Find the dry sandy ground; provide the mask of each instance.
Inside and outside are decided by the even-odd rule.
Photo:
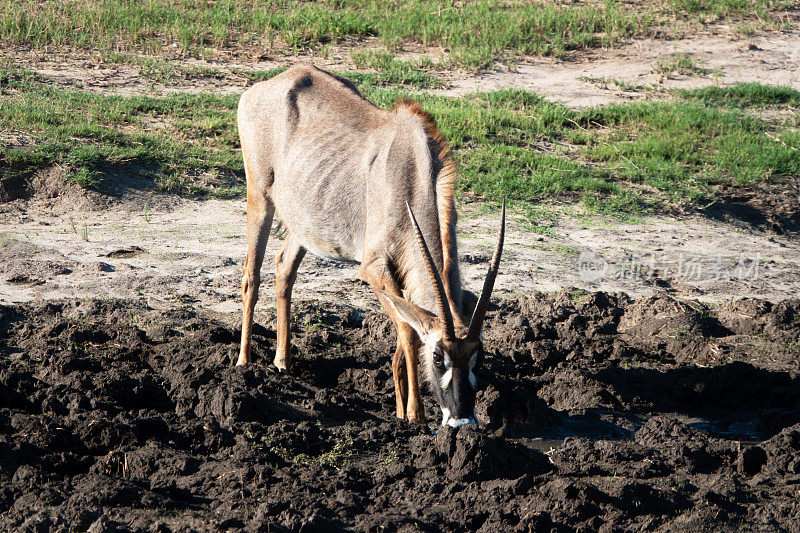
[[[796,30],[738,39],[717,35],[696,35],[685,39],[670,41],[650,39],[640,40],[618,49],[582,53],[580,59],[573,62],[566,62],[548,58],[536,58],[519,63],[513,70],[501,69],[485,74],[452,80],[452,88],[441,91],[445,94],[461,94],[475,90],[488,91],[512,86],[542,94],[575,108],[586,107],[643,98],[642,90],[625,90],[610,81],[615,79],[624,85],[651,87],[658,89],[686,89],[718,84],[725,85],[743,82],[757,82],[774,85],[784,85],[800,89],[800,32]],[[702,75],[674,73],[665,78],[653,68],[660,61],[668,61],[674,54],[685,54],[693,58],[698,66],[708,72]]]
[[[239,286],[245,247],[245,202],[241,200],[190,200],[133,191],[113,208],[93,206],[87,201],[34,200],[0,205],[0,301],[21,302],[39,299],[116,297],[145,298],[150,306],[164,309],[182,302],[225,313],[239,313]],[[598,215],[587,215],[568,205],[543,206],[537,216],[537,231],[531,231],[531,220],[512,211],[497,290],[512,292],[537,290],[552,291],[571,286],[593,290],[624,291],[635,297],[666,292],[677,297],[715,302],[753,295],[776,301],[800,292],[800,244],[796,239],[696,216],[681,218],[655,216],[627,222]],[[370,291],[358,281],[355,266],[324,261],[308,256],[301,267],[295,293],[299,298],[344,301],[361,308],[373,308],[377,305]],[[475,202],[460,204],[459,242],[466,287],[479,291],[499,224],[496,209]],[[270,239],[259,308],[274,306],[272,259],[282,241],[277,237]]]
[[[177,300],[228,313],[239,311],[238,285],[245,248],[245,201],[187,200],[124,187],[110,199],[76,193],[66,199],[36,199],[0,205],[0,301],[14,302],[65,297],[145,297],[153,307],[169,307]],[[498,288],[505,291],[554,290],[566,286],[627,292],[635,296],[659,292],[714,302],[751,295],[777,300],[799,293],[800,286],[800,245],[796,240],[746,226],[719,222],[701,216],[673,217],[654,216],[628,222],[582,213],[578,208],[564,205],[541,206],[533,232],[529,218],[513,213]],[[512,72],[504,68],[483,74],[449,73],[447,94],[521,86],[577,107],[658,95],[652,91],[623,91],[615,85],[586,81],[585,77],[614,78],[631,84],[682,87],[751,81],[800,87],[800,30],[796,27],[788,31],[738,39],[730,35],[695,35],[675,41],[642,40],[615,50],[592,51],[571,62],[535,57],[520,63]],[[133,67],[96,65],[90,57],[63,62],[57,58],[16,51],[14,59],[68,86],[125,94],[147,91],[241,91],[248,81],[229,72],[238,67],[267,69],[287,62],[207,63],[225,72],[221,77],[182,81],[176,85],[159,85],[139,76]],[[306,258],[296,289],[300,298],[342,299],[359,306],[375,306],[373,296],[357,281],[355,267]],[[496,210],[473,203],[462,204],[459,232],[466,286],[478,290],[498,223]],[[656,60],[668,58],[677,51],[691,53],[707,69],[719,68],[723,78],[694,75],[663,79],[652,70]],[[260,307],[272,305],[272,259],[281,240],[271,238]],[[345,50],[316,61],[324,67],[346,69],[349,53]]]
[[[441,72],[437,74],[447,82],[448,87],[433,92],[451,95],[513,87],[531,90],[576,108],[658,96],[658,89],[687,88],[755,81],[767,84],[789,86],[800,89],[800,23],[794,22],[788,30],[744,37],[738,35],[726,26],[714,26],[712,33],[691,34],[676,40],[646,39],[633,41],[618,48],[581,51],[563,60],[544,57],[528,58],[515,63],[512,68],[500,66],[488,72],[472,73],[461,71]],[[75,52],[66,57],[38,52],[12,51],[0,52],[27,67],[49,76],[60,84],[73,87],[77,85],[91,91],[131,94],[146,92],[198,92],[239,93],[250,83],[245,77],[235,74],[237,70],[264,70],[288,65],[297,60],[310,61],[322,67],[344,72],[354,68],[350,55],[355,48],[350,44],[331,50],[325,57],[310,55],[263,60],[177,61],[183,67],[206,67],[218,70],[218,75],[183,79],[165,83],[141,76],[137,67],[122,65],[104,64],[95,56]],[[689,55],[706,74],[674,74],[664,77],[654,69],[659,61],[669,61],[677,52]],[[400,51],[399,59],[412,59],[425,54],[436,60],[447,55],[442,49]],[[624,89],[611,80],[640,87],[636,90],[628,86]],[[380,47],[376,41],[359,46]],[[657,91],[642,91],[643,86]]]

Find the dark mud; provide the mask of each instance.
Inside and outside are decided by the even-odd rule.
[[[800,232],[800,181],[785,178],[776,183],[762,184],[755,190],[751,187],[738,187],[716,190],[717,200],[707,206],[697,209],[702,214],[716,220],[738,223],[763,230],[773,231],[779,234]]]
[[[390,361],[395,337],[385,315],[310,302],[296,305],[297,364],[293,376],[280,375],[268,366],[274,345],[274,316],[261,317],[255,332],[255,364],[233,368],[239,332],[221,319],[186,308],[158,312],[137,301],[97,300],[0,307],[0,529],[35,531],[195,530],[522,531],[713,530],[793,530],[800,520],[800,299],[778,303],[747,300],[712,308],[660,297],[634,302],[621,295],[567,291],[503,299],[488,317],[477,413],[483,424],[480,431],[417,426],[395,420]],[[430,420],[439,419],[430,397],[425,398]]]

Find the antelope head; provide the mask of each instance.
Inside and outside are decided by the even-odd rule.
[[[438,316],[407,300],[380,292],[382,299],[394,308],[401,319],[415,330],[423,345],[420,352],[428,381],[442,411],[442,426],[458,427],[478,423],[475,413],[477,382],[474,371],[482,356],[482,327],[497,274],[503,246],[505,225],[505,202],[503,202],[500,230],[497,243],[479,300],[468,323],[457,307],[448,298],[440,274],[433,261],[430,252],[412,211],[407,205],[408,211],[431,281],[434,286],[438,309]]]

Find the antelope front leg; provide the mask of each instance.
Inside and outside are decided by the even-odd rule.
[[[395,316],[392,310],[386,309],[394,323],[397,331],[398,343],[392,362],[393,375],[395,387],[396,407],[396,417],[414,422],[425,423],[424,409],[418,384],[418,357],[420,344],[414,329]]]
[[[275,283],[277,302],[277,347],[273,364],[280,370],[287,371],[291,358],[291,352],[290,312],[292,291],[297,275],[297,271],[306,251],[290,233],[275,258]]]
[[[396,417],[402,419],[406,419],[407,387],[407,376],[405,364],[405,354],[401,343],[399,341],[392,361],[392,366],[396,400]]]
[[[424,422],[424,413],[418,387],[416,385],[416,397],[412,402],[409,396],[409,385],[411,377],[407,363],[409,353],[418,353],[418,350],[414,350],[416,335],[412,328],[403,322],[390,305],[383,307],[395,326],[397,333],[397,347],[392,362],[393,378],[395,387],[396,409],[397,418],[415,421]],[[374,259],[363,262],[359,269],[359,275],[361,279],[370,285],[380,301],[377,289],[402,298],[402,293],[399,286],[382,259]],[[414,384],[417,384],[415,363],[413,373]],[[413,407],[413,411],[407,410],[408,405]]]
[[[252,326],[254,308],[257,301],[260,282],[260,272],[267,243],[274,213],[274,208],[270,202],[256,194],[252,194],[248,190],[247,207],[247,253],[243,270],[242,287],[243,311],[243,319],[240,352],[237,365],[242,365],[248,363],[250,359]]]
[[[404,347],[405,358],[408,389],[408,396],[406,408],[406,416],[409,421],[421,423],[425,423],[426,419],[418,382],[418,363],[420,347],[420,342],[413,328],[404,323],[399,324],[404,329],[403,336],[405,338]],[[400,337],[400,331],[398,328],[398,337]]]

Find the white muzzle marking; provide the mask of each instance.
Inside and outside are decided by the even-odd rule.
[[[443,415],[442,422],[442,426],[447,426],[455,428],[461,427],[467,425],[477,425],[477,420],[474,416],[470,418],[464,418],[458,419],[452,418],[450,410],[446,408],[442,408]]]
[[[447,422],[448,426],[455,428],[461,427],[467,425],[477,425],[476,419],[470,418],[466,418],[458,419],[450,418]]]
[[[449,410],[450,409],[444,408],[442,409],[443,415],[442,422],[442,426],[445,426],[450,418],[451,414]]]
[[[468,378],[471,385],[473,389],[477,389],[477,379],[473,372],[476,365],[478,352],[476,352],[471,358],[469,365],[469,373]]]

